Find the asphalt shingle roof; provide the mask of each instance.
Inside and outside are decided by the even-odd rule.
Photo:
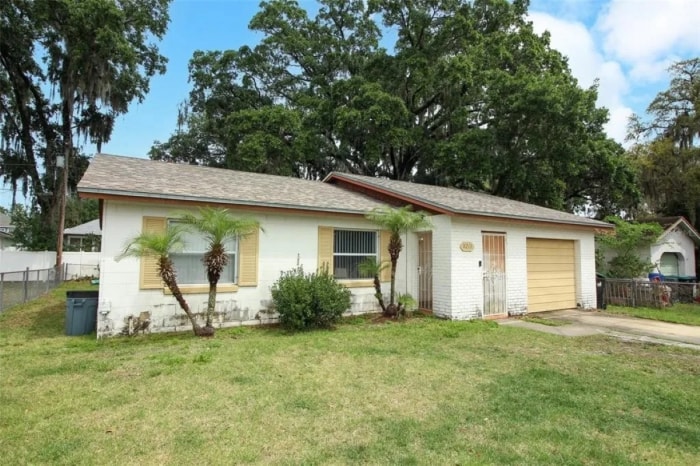
[[[486,194],[459,189],[386,179],[342,173],[333,173],[326,178],[327,181],[347,179],[361,184],[365,186],[377,188],[386,192],[397,194],[457,214],[477,215],[538,221],[552,223],[559,223],[580,225],[603,228],[610,228],[611,224],[556,210]]]
[[[332,212],[363,213],[384,204],[365,195],[350,191],[331,184],[289,177],[253,173],[190,165],[169,163],[138,158],[98,154],[92,160],[78,186],[78,192],[85,193],[163,199],[186,200],[214,203],[272,207]]]
[[[450,188],[342,173],[332,173],[322,182],[287,177],[181,164],[175,164],[139,158],[99,154],[93,158],[78,187],[78,191],[84,193],[160,199],[185,200],[213,203],[271,207],[345,213],[363,213],[386,204],[367,195],[333,184],[334,180],[349,180],[365,187],[431,205],[437,209],[456,214],[476,215],[595,227],[610,228],[609,224],[564,212],[486,194]]]

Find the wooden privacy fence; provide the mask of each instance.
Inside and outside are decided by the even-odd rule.
[[[663,282],[628,279],[605,279],[605,302],[610,305],[633,307],[650,307],[661,308],[669,306],[675,303],[692,303],[697,302],[700,289],[699,283],[675,282]]]

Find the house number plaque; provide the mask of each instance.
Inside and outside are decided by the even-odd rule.
[[[472,252],[474,249],[474,245],[473,243],[468,241],[465,241],[460,244],[460,250],[464,252]]]

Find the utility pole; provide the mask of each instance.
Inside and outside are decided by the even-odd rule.
[[[63,267],[63,240],[65,224],[66,202],[68,183],[68,173],[69,161],[68,159],[69,151],[64,151],[65,154],[63,162],[63,166],[62,179],[60,184],[59,205],[59,216],[56,249],[56,266],[57,274],[62,274]],[[63,280],[62,275],[60,280]]]

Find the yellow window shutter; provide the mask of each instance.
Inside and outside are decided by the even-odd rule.
[[[380,263],[385,266],[381,273],[380,280],[383,282],[387,282],[391,280],[391,276],[390,257],[388,249],[389,244],[391,236],[390,231],[386,230],[382,230],[380,233]]]
[[[332,275],[334,271],[333,254],[334,231],[332,227],[328,227],[318,226],[318,271],[320,272],[325,269]]]
[[[254,231],[239,240],[238,250],[239,256],[239,262],[238,285],[244,287],[255,287],[258,283],[259,244],[259,229],[255,229]]]
[[[140,289],[159,289],[164,286],[157,269],[157,258],[152,256],[140,258]],[[142,222],[142,232],[155,233],[165,232],[167,225],[167,219],[164,217],[143,217]]]

